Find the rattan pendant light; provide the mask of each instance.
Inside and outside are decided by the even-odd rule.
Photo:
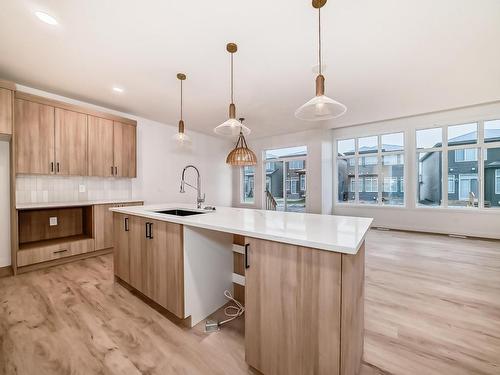
[[[237,45],[234,43],[227,43],[226,49],[230,54],[230,64],[231,68],[230,72],[231,92],[231,102],[229,106],[229,119],[220,125],[215,128],[214,131],[217,134],[225,136],[233,136],[237,135],[241,132],[245,135],[250,134],[250,129],[245,126],[239,121],[236,118],[236,108],[234,103],[233,64],[233,56],[237,51]]]
[[[325,91],[325,79],[322,73],[321,37],[321,8],[326,4],[327,0],[312,0],[312,4],[315,9],[318,9],[318,24],[319,22],[318,32],[319,36],[318,41],[319,48],[318,49],[319,73],[316,79],[316,96],[296,110],[295,115],[297,118],[308,121],[317,121],[333,119],[343,115],[347,110],[346,106],[324,95]]]
[[[186,75],[183,73],[178,73],[177,76],[180,82],[180,120],[178,126],[178,132],[172,138],[180,144],[190,143],[192,141],[191,140],[189,136],[185,134],[185,127],[183,119],[183,81],[186,80]]]
[[[251,150],[248,147],[242,130],[240,130],[239,136],[235,148],[227,155],[226,163],[233,166],[252,166],[257,164],[257,159],[255,153]],[[242,125],[244,118],[240,118],[239,121]]]

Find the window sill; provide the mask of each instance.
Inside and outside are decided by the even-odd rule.
[[[343,207],[350,208],[348,207],[359,208],[364,208],[366,207],[371,208],[381,208],[402,209],[407,209],[406,205],[388,205],[370,204],[352,203],[348,203],[336,202],[336,205]]]

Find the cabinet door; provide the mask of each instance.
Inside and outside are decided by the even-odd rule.
[[[147,220],[136,216],[130,216],[129,225],[130,225],[129,242],[130,272],[130,285],[144,294],[147,295],[147,280],[148,274],[147,270],[148,258],[146,239],[146,226]]]
[[[20,99],[16,99],[15,103],[16,159],[16,169],[17,173],[26,174],[53,174],[55,170],[54,159],[54,107]]]
[[[184,287],[182,225],[160,221],[150,220],[150,234],[152,238],[149,238],[146,243],[147,263],[143,265],[143,269],[148,275],[145,294],[157,303],[165,308],[180,318],[184,318]]]
[[[130,224],[130,219],[127,215],[114,213],[113,219],[114,229],[113,227],[114,237],[114,272],[116,276],[128,283],[130,283],[130,261],[129,250],[130,246],[129,242]]]
[[[119,177],[136,177],[136,126],[122,123],[114,121],[114,157],[115,175]]]
[[[105,177],[113,175],[113,121],[89,115],[88,118],[88,175]]]
[[[113,212],[109,211],[109,209],[117,205],[111,204],[105,204],[101,205],[94,205],[94,229],[95,249],[100,250],[113,247],[113,241],[114,237],[113,232]]]
[[[249,268],[246,269],[245,298],[245,350],[247,363],[265,374],[339,374],[340,356],[341,254],[263,240],[247,238]]]
[[[72,111],[56,108],[55,111],[55,148],[56,174],[63,175],[70,175],[83,176],[87,175],[87,115]]]
[[[12,98],[13,94],[11,90],[0,88],[0,134],[4,134],[11,135],[12,133]]]

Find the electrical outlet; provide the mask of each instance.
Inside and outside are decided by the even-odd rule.
[[[58,221],[57,217],[50,217],[49,220],[49,226],[56,226],[58,225]]]
[[[80,184],[79,187],[79,193],[84,193],[86,190],[86,186],[82,184]]]

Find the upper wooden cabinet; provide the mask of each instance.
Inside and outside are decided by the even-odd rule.
[[[83,176],[87,174],[87,115],[80,113],[58,108],[55,108],[55,146],[56,174],[65,175],[72,175]]]
[[[17,173],[26,174],[51,174],[55,173],[54,143],[54,112],[55,108],[51,106],[20,99],[16,99],[15,104],[15,121],[16,169]]]
[[[113,152],[113,121],[93,116],[88,116],[88,175],[106,177],[114,175]]]
[[[13,120],[12,114],[13,110],[12,109],[13,92],[11,90],[4,88],[0,88],[0,134],[12,135],[12,118]]]
[[[17,174],[47,174],[109,177],[137,177],[136,150],[136,122],[128,119],[24,93],[15,92],[15,147]],[[8,118],[9,114],[2,109],[8,102],[12,91],[4,90],[0,85],[0,133],[1,135],[3,117]],[[12,100],[9,107],[12,112]]]
[[[114,147],[114,168],[115,176],[122,177],[136,177],[136,126],[115,121],[113,125],[114,139],[113,143]]]

